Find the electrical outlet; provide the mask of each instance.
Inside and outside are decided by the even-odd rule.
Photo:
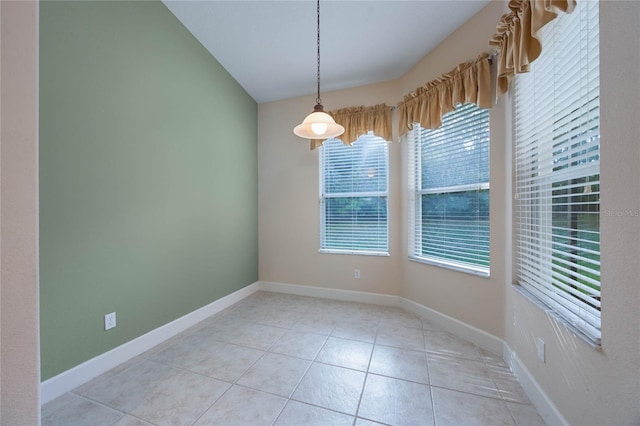
[[[107,330],[111,329],[116,327],[116,314],[117,313],[113,312],[112,313],[106,314],[104,318],[104,329]]]
[[[541,338],[537,338],[537,354],[539,359],[544,363],[545,363],[545,343]]]
[[[354,269],[354,278],[359,279],[360,279],[360,270],[358,269]]]

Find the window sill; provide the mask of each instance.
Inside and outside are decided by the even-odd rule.
[[[518,293],[545,313],[555,321],[565,327],[570,332],[583,341],[589,346],[595,350],[600,351],[604,350],[600,342],[596,342],[585,334],[556,312],[541,301],[530,292],[517,283],[512,283],[512,289]]]
[[[415,262],[426,264],[469,274],[474,275],[485,278],[490,278],[490,270],[483,269],[477,268],[477,269],[469,267],[463,266],[457,264],[440,261],[432,260],[421,257],[415,256],[409,256],[408,259]]]
[[[324,249],[320,249],[318,253],[325,254],[329,254],[352,255],[375,256],[386,257],[390,257],[390,254],[387,252],[380,252],[362,251],[344,250]]]

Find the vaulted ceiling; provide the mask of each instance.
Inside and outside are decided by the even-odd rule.
[[[251,1],[240,0],[218,1],[165,0],[164,3],[185,26],[211,53],[257,102],[266,102],[316,93],[316,2],[312,0],[284,1],[267,0]],[[321,76],[322,92],[336,90],[394,79],[402,75],[457,28],[486,5],[491,0],[424,0],[420,1],[388,0],[380,1],[358,0],[345,1],[323,0],[321,6]]]

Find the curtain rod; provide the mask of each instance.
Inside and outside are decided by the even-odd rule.
[[[489,55],[488,60],[490,65],[493,65],[494,61],[494,58],[497,56],[498,52],[496,51],[492,52],[485,52]],[[396,105],[392,105],[394,106],[389,106],[389,107],[392,112],[398,110],[399,107]]]

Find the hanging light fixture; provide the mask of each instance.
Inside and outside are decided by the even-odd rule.
[[[341,135],[345,131],[344,127],[336,123],[332,117],[324,111],[320,95],[320,0],[317,3],[317,93],[316,104],[314,107],[314,111],[307,116],[300,125],[296,126],[293,131],[297,136],[307,139],[327,139]]]

